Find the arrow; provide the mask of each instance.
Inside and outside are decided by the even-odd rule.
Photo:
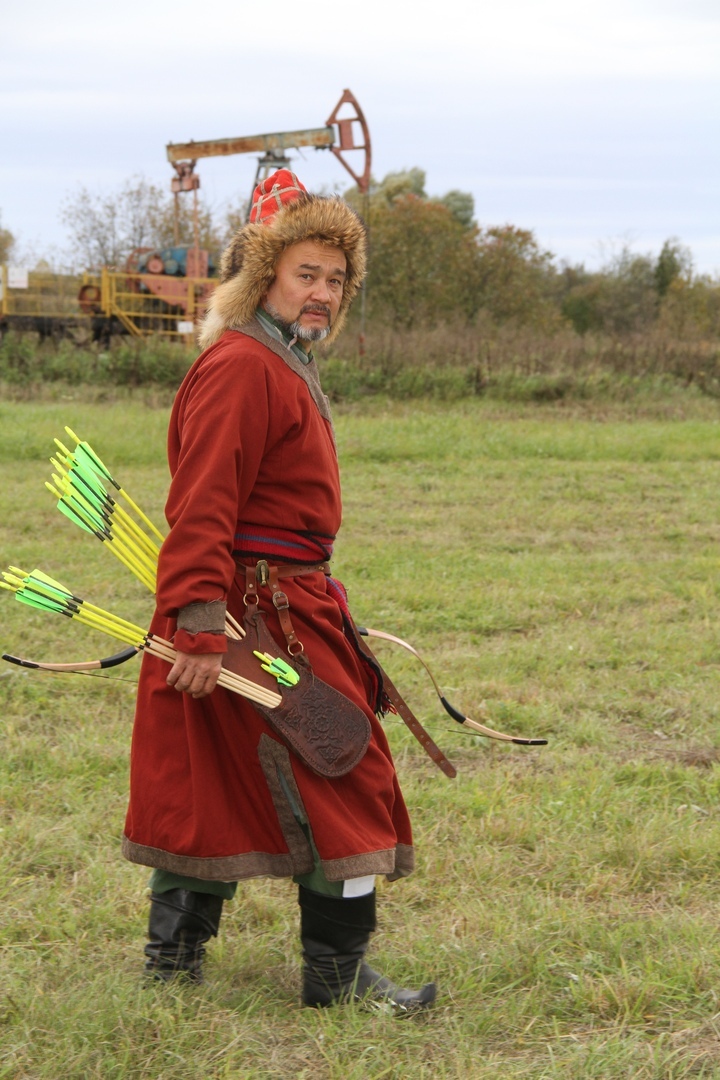
[[[58,459],[50,458],[60,475],[52,474],[54,484],[46,483],[46,487],[58,500],[57,506],[72,522],[109,545],[111,551],[151,592],[155,592],[158,547],[108,493],[95,473],[87,467],[77,463],[67,449],[56,439],[63,452]]]
[[[299,681],[300,677],[295,670],[281,658],[274,658],[260,651],[253,650],[253,654],[260,660],[262,669],[274,676],[280,685],[289,686],[295,686]]]
[[[150,520],[137,505],[110,472],[88,443],[81,440],[67,425],[64,430],[76,443],[75,453],[77,460],[85,464],[100,477],[108,480],[138,516],[150,529],[162,544],[164,537]]]
[[[134,652],[145,651],[173,665],[178,654],[170,642],[74,595],[61,584],[38,569],[27,573],[16,567],[10,567],[2,575],[0,587],[15,593],[16,599],[33,607],[63,615],[89,627],[103,632],[128,644],[132,649],[105,661],[90,661],[81,666],[48,665],[4,654],[2,658],[25,667],[42,668],[48,670],[84,670],[89,663],[95,666],[113,666],[130,657]],[[282,700],[280,695],[223,668],[218,680],[219,685],[271,709],[278,706]]]
[[[51,462],[62,474],[63,490],[72,491],[95,508],[109,524],[115,520],[117,527],[122,529],[151,561],[156,561],[159,551],[157,544],[151,539],[125,510],[119,502],[112,497],[94,472],[66,455],[60,454],[57,458],[50,458]]]
[[[126,500],[130,499],[88,443],[81,442],[72,429],[65,427],[76,443],[75,451],[71,451],[58,440],[54,440],[60,451],[59,457],[49,459],[61,475],[52,474],[53,484],[46,482],[46,486],[58,500],[57,506],[69,520],[104,543],[115,557],[141,581],[154,596],[156,589],[159,547],[109,494],[102,481],[109,480]],[[225,627],[226,635],[234,640],[245,636],[244,628],[227,613]],[[163,537],[135,502],[130,500],[135,513],[151,528],[162,542]]]

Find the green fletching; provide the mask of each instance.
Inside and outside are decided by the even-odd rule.
[[[107,494],[95,474],[85,469],[80,469],[74,461],[70,462],[69,468],[54,458],[50,458],[51,463],[62,475],[52,474],[52,478],[63,494],[76,494],[80,497],[87,500],[94,508],[102,512],[108,500]]]
[[[116,505],[99,480],[95,481],[93,477],[100,477],[110,483],[126,501],[133,511],[145,524],[161,543],[165,540],[163,535],[131,498],[112,475],[104,463],[88,443],[80,440],[70,427],[66,426],[65,430],[77,445],[73,452],[68,451],[59,440],[55,439],[55,443],[65,454],[68,459],[67,464],[71,471],[76,467],[79,472],[88,471],[92,475],[83,477],[94,490],[103,491],[110,504],[105,508],[112,514]]]
[[[51,590],[66,599],[74,599],[73,595],[66,587],[37,568],[26,576],[26,580],[35,582],[40,584],[44,587]]]
[[[15,594],[17,600],[29,606],[62,614],[70,615],[65,606],[48,598],[33,594],[28,594],[18,590]]]
[[[107,502],[107,497],[104,490],[99,491],[88,483],[77,468],[73,468],[68,474],[67,484],[69,489],[77,493],[77,495],[86,500],[91,505],[101,512],[105,509]]]
[[[76,460],[69,471],[70,476],[77,475],[82,483],[99,497],[104,498],[109,498],[108,492],[102,483],[97,473],[82,462]]]
[[[77,513],[71,506],[69,506],[62,497],[57,503],[57,507],[72,523],[77,525],[94,536],[98,536],[98,530],[90,527]]]
[[[17,590],[17,594],[33,599],[41,603],[47,602],[52,605],[60,605],[64,611],[69,612],[77,610],[77,606],[70,598],[66,598],[63,594],[48,588],[37,582],[31,580],[25,583],[23,587]]]
[[[74,455],[76,461],[88,467],[98,474],[117,486],[109,471],[101,460],[92,449],[87,442],[80,442],[76,448]]]
[[[43,572],[38,568],[36,568],[32,571],[24,576],[36,578],[49,586],[65,592],[68,596],[72,594],[59,582]]]
[[[94,526],[101,531],[107,531],[107,522],[102,512],[95,507],[83,496],[74,490],[69,484],[65,484],[63,492],[63,500],[76,511],[77,515],[89,524]]]
[[[20,600],[35,606],[50,606],[52,610],[56,610],[58,605],[63,608],[71,606],[77,600],[61,584],[38,569],[29,574],[25,573],[14,567],[10,567],[8,571],[3,572],[3,577],[8,584],[2,587],[11,588]],[[13,574],[14,569],[23,574],[21,578]]]

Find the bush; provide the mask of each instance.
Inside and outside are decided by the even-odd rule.
[[[399,327],[390,323],[372,322],[366,330],[364,348],[360,348],[357,312],[330,357],[318,357],[324,389],[333,402],[356,401],[373,395],[407,399],[432,398],[446,402],[481,395],[512,401],[551,401],[566,398],[633,395],[639,380],[664,380],[694,387],[707,396],[720,397],[720,342],[714,337],[671,334],[671,320],[644,333],[613,335],[592,330],[582,334],[565,325],[551,334],[511,321],[498,325],[483,314],[472,324],[438,323],[427,329]],[[48,394],[82,384],[122,393],[143,387],[163,403],[170,399],[198,352],[168,340],[114,340],[110,348],[76,347],[69,341],[40,343],[31,335],[8,334],[0,345],[0,380],[15,394],[37,394],[42,386]],[[674,282],[662,303],[674,303],[679,286]]]
[[[438,324],[427,330],[373,324],[367,329],[364,352],[360,354],[357,322],[351,323],[330,359],[321,361],[323,386],[334,400],[352,400],[378,393],[407,398],[428,397],[449,400],[476,395],[486,395],[509,400],[555,400],[566,397],[610,396],[622,398],[633,393],[639,380],[664,380],[694,386],[707,395],[720,396],[720,343],[716,339],[674,337],[657,328],[642,334],[580,333],[566,326],[552,334],[540,333],[517,323],[497,325],[485,318],[470,326]]]
[[[10,332],[0,342],[0,379],[12,385],[25,386],[40,382],[60,382],[71,385],[88,384],[131,387],[152,385],[173,388],[178,387],[198,352],[164,339],[138,341],[125,339],[115,342],[108,348],[97,346],[77,346],[70,340],[39,342],[35,334],[20,335]]]

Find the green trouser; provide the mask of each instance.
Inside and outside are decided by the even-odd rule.
[[[297,804],[280,773],[280,781],[297,821],[304,833],[312,849],[314,861],[314,869],[310,873],[294,876],[293,881],[311,891],[334,897],[343,897],[343,881],[332,882],[328,881],[322,869],[320,860],[306,816]],[[159,894],[177,888],[220,896],[227,901],[233,898],[237,888],[237,882],[208,881],[174,874],[168,871],[153,869],[149,884],[152,891]]]

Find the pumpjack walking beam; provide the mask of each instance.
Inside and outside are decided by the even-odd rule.
[[[177,176],[173,181],[173,191],[194,190],[199,186],[199,180],[193,174],[196,161],[201,158],[259,152],[263,155],[259,161],[256,180],[280,166],[290,164],[285,154],[288,150],[303,147],[313,147],[317,149],[330,149],[353,178],[361,193],[366,194],[369,189],[371,169],[371,145],[368,125],[359,104],[350,90],[346,89],[324,127],[241,137],[168,144],[166,149],[168,160],[176,170]],[[359,151],[363,153],[363,172],[355,170],[345,156],[348,152]]]

